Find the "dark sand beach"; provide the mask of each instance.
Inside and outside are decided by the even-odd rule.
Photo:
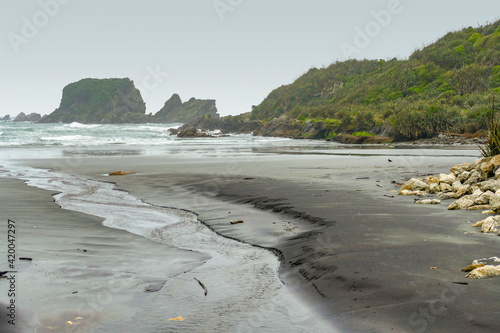
[[[467,280],[460,270],[475,259],[498,255],[499,237],[482,235],[467,222],[481,219],[479,212],[447,211],[446,204],[435,206],[414,205],[412,197],[398,197],[396,184],[413,176],[448,172],[451,166],[474,159],[471,152],[447,154],[426,152],[416,156],[393,151],[388,162],[387,154],[335,155],[266,155],[249,158],[180,158],[132,156],[88,157],[69,163],[59,160],[21,161],[31,166],[47,168],[109,182],[150,204],[180,208],[196,212],[201,220],[220,234],[256,245],[276,249],[281,257],[280,278],[288,289],[312,309],[311,315],[329,322],[334,332],[490,332],[499,330],[499,279]],[[49,192],[28,187],[19,181],[2,179],[2,212],[19,220],[38,221],[36,230],[29,224],[21,234],[31,240],[22,254],[39,258],[36,268],[22,268],[34,279],[21,285],[23,292],[32,292],[35,299],[33,307],[47,309],[47,315],[37,315],[50,321],[50,313],[60,313],[79,287],[101,276],[123,277],[128,273],[116,268],[125,260],[135,261],[122,266],[134,267],[136,283],[161,283],[161,258],[154,258],[155,248],[165,246],[142,239],[140,247],[148,246],[148,262],[134,257],[140,255],[133,245],[136,238],[123,231],[101,227],[97,218],[55,208]],[[86,276],[74,273],[67,283],[50,281],[50,267],[43,267],[43,261],[60,257],[68,267],[76,270],[80,259],[101,253],[105,247],[106,255],[98,256],[96,271]],[[120,293],[95,320],[102,321],[133,312],[141,295],[122,285],[129,295]],[[115,170],[132,170],[138,174],[118,177],[104,175]],[[71,234],[71,251],[55,232]],[[187,265],[196,266],[203,258],[190,255],[185,258]],[[74,249],[76,243],[89,251],[84,253]],[[182,251],[170,249],[176,258],[182,257]],[[61,283],[45,291],[40,286]],[[30,202],[22,201],[23,207],[16,206],[28,194]],[[52,296],[51,306],[41,306]],[[235,220],[245,220],[240,224],[229,224]],[[58,226],[66,219],[72,223]]]

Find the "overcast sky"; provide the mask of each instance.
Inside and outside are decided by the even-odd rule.
[[[84,78],[131,78],[142,93],[148,112],[156,113],[173,93],[178,93],[184,101],[191,97],[216,100],[220,115],[237,114],[250,111],[252,105],[257,105],[275,88],[291,82],[312,67],[320,67],[349,58],[407,58],[414,50],[432,42],[448,32],[467,26],[475,26],[491,22],[500,17],[500,1],[428,0],[166,0],[0,0],[0,47],[2,56],[0,63],[0,115],[36,112],[47,115],[59,106],[64,86]]]

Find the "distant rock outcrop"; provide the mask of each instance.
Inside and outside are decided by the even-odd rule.
[[[260,121],[253,121],[249,119],[250,113],[248,113],[235,116],[230,116],[214,118],[209,115],[199,118],[191,122],[187,123],[182,126],[176,131],[173,133],[176,134],[188,129],[193,128],[203,131],[209,131],[220,130],[223,134],[232,133],[244,133],[246,134],[251,133],[260,126]]]
[[[10,115],[7,115],[5,116],[0,120],[5,121],[11,121]]]
[[[178,94],[174,94],[165,104],[164,107],[153,116],[153,121],[161,123],[187,123],[208,115],[212,118],[219,118],[219,114],[217,113],[216,102],[215,100],[200,100],[193,98],[183,104]]]
[[[76,122],[88,124],[113,123],[141,123],[146,122],[148,118],[145,114],[145,104],[139,91],[130,79],[126,78],[122,79],[84,79],[74,83],[70,84],[63,89],[63,96],[59,108],[49,115],[42,118],[40,122],[45,123],[59,123],[57,122],[69,123]]]
[[[36,113],[32,113],[28,115],[27,115],[23,112],[21,112],[21,113],[17,115],[13,121],[16,122],[39,122],[42,118],[40,114]]]

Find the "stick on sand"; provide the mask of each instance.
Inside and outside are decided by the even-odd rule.
[[[199,279],[195,278],[194,278],[200,285],[204,290],[205,294],[206,297],[208,292],[208,291],[206,287]]]

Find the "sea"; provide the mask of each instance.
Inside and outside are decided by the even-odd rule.
[[[192,252],[195,257],[204,259],[203,263],[189,268],[199,276],[204,276],[212,297],[200,302],[193,302],[192,295],[179,293],[169,294],[173,290],[182,290],[187,278],[178,272],[185,264],[172,259],[169,263],[172,274],[163,288],[143,302],[131,319],[122,319],[119,326],[114,323],[102,323],[77,332],[310,332],[337,332],[331,325],[315,317],[310,308],[296,300],[285,287],[278,273],[280,263],[278,257],[271,251],[221,236],[199,221],[195,212],[151,205],[123,191],[117,190],[112,183],[93,180],[84,177],[24,166],[15,161],[25,159],[40,159],[69,157],[90,158],[97,156],[167,156],[171,158],[239,157],[244,156],[252,157],[285,154],[325,154],[349,156],[375,155],[394,156],[402,154],[417,156],[430,153],[421,149],[413,150],[408,145],[402,148],[393,145],[377,146],[349,146],[323,141],[260,137],[247,134],[222,135],[219,131],[208,132],[215,138],[178,138],[168,130],[178,128],[181,124],[47,124],[0,122],[0,178],[14,178],[24,180],[28,185],[57,193],[53,199],[64,209],[102,217],[104,227],[124,230],[132,234],[164,245],[169,248]],[[173,303],[165,303],[165,299],[177,299],[175,313],[196,313],[198,321],[185,320],[165,330],[165,321],[156,321],[157,317],[173,310]],[[473,158],[477,154],[477,150],[447,148],[435,154]],[[35,329],[31,332],[46,332]]]

